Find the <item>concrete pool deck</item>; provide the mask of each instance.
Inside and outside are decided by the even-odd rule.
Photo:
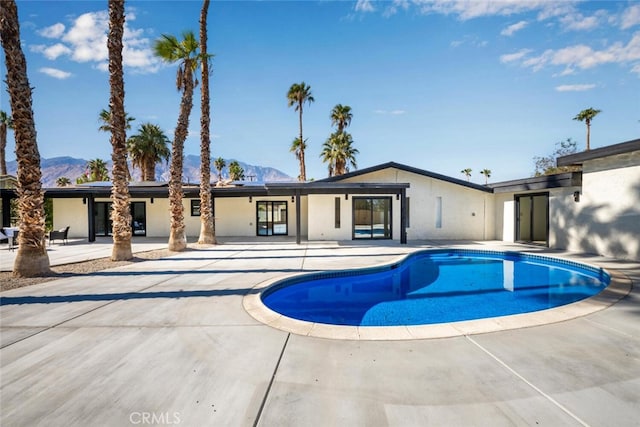
[[[187,426],[422,425],[549,425],[638,426],[640,399],[640,264],[581,254],[569,254],[528,246],[498,242],[423,242],[415,244],[345,242],[265,243],[228,240],[217,246],[193,249],[168,257],[3,292],[0,313],[0,424],[5,425],[183,425]],[[243,309],[243,298],[261,283],[294,273],[375,265],[389,262],[416,249],[443,245],[470,248],[521,250],[568,257],[580,262],[596,263],[629,278],[635,286],[619,302],[585,316],[546,325],[478,334],[470,332],[450,338],[388,341],[337,340],[293,334],[258,322]]]

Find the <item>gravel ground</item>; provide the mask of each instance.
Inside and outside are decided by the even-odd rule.
[[[24,278],[13,278],[11,272],[0,272],[0,291],[4,291],[45,282],[65,277],[70,277],[76,275],[86,274],[111,268],[127,265],[138,262],[165,257],[174,253],[166,249],[160,249],[151,251],[134,253],[134,259],[127,261],[112,261],[108,258],[103,258],[76,263],[55,266],[51,267],[52,275],[46,277]]]

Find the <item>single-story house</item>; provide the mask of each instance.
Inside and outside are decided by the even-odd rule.
[[[528,178],[485,185],[480,185],[394,162],[386,163],[330,178],[304,183],[247,183],[224,187],[211,187],[217,236],[242,236],[268,239],[272,236],[296,236],[296,241],[390,239],[401,242],[435,239],[497,240],[530,242],[554,248],[597,253],[619,258],[640,260],[640,139],[558,158],[558,166],[581,165],[583,171]],[[69,237],[93,239],[110,234],[110,183],[91,183],[81,186],[45,189],[45,197],[52,199],[54,228],[70,226]],[[168,237],[170,224],[167,183],[146,182],[130,184],[133,236]],[[200,229],[198,186],[184,185],[184,200],[186,233],[195,239]],[[8,200],[15,196],[13,190],[1,189],[3,225],[8,225]]]

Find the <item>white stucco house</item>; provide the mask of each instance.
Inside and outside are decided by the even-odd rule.
[[[393,162],[378,165],[336,177],[305,183],[246,183],[233,186],[212,188],[216,236],[234,236],[268,239],[274,236],[292,236],[297,240],[331,240],[392,239],[400,242],[447,239],[520,241],[534,243],[554,248],[596,253],[624,259],[640,260],[640,139],[559,158],[558,165],[582,165],[582,171],[481,185]],[[45,189],[45,197],[53,199],[54,229],[70,225],[69,237],[93,239],[110,234],[110,183],[94,183],[90,185]],[[165,183],[131,183],[130,185],[133,235],[163,237],[169,234],[168,188]],[[200,228],[199,207],[199,187],[186,185],[184,200],[186,231],[192,242],[198,236]],[[15,196],[12,190],[2,189],[3,224],[8,225],[8,200]]]

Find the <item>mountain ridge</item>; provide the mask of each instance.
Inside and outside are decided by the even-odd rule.
[[[88,160],[66,156],[47,158],[41,158],[42,182],[44,188],[56,187],[56,180],[60,177],[68,177],[72,183],[85,172]],[[229,178],[228,166],[233,160],[237,161],[244,170],[246,181],[269,182],[281,182],[294,181],[294,179],[278,169],[266,166],[253,165],[234,159],[225,159],[227,166],[222,171],[222,179]],[[187,183],[196,184],[200,183],[200,155],[185,155],[183,165],[183,181]],[[169,162],[156,164],[156,181],[169,181]],[[11,175],[16,175],[17,167],[17,160],[7,162],[7,172]],[[139,181],[141,176],[139,169],[134,169],[129,161],[129,166],[133,181]],[[215,183],[218,179],[218,174],[212,158],[211,163],[211,182]],[[107,168],[111,173],[111,160],[107,160]]]

